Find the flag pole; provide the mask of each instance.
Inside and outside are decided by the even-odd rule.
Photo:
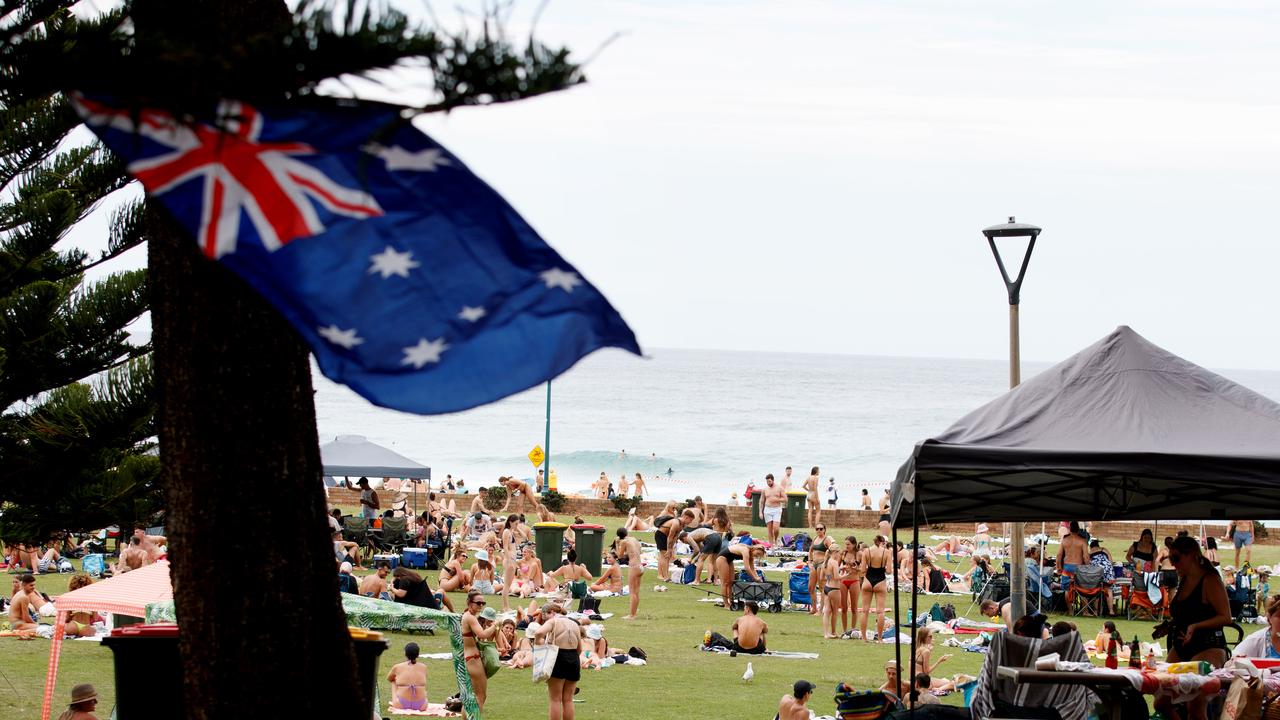
[[[551,451],[550,440],[551,432],[550,428],[551,422],[551,380],[548,380],[546,387],[546,412],[544,445],[545,449],[544,464],[544,475],[543,494],[550,490],[551,476],[550,462],[551,456]]]

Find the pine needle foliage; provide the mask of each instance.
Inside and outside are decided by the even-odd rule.
[[[0,175],[0,511],[0,539],[43,543],[66,531],[80,531],[147,518],[158,509],[158,459],[147,453],[152,447],[154,404],[148,346],[130,342],[128,327],[147,311],[146,270],[120,271],[88,283],[83,279],[87,270],[138,245],[143,240],[140,204],[126,203],[111,214],[96,258],[67,238],[109,196],[130,182],[120,161],[97,142],[76,142],[71,135],[81,123],[63,97],[51,91],[28,95],[4,82],[22,73],[21,67],[0,63]],[[0,24],[8,46],[74,35],[78,23],[62,2],[0,3]]]

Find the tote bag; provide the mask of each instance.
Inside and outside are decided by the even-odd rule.
[[[549,678],[554,667],[558,652],[558,647],[550,644],[532,647],[532,659],[533,683],[544,682]]]

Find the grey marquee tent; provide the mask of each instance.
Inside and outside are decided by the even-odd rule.
[[[893,484],[892,524],[895,528],[921,524],[983,521],[1041,521],[1047,517],[1085,520],[1280,519],[1280,404],[1155,346],[1124,325],[1097,342],[964,417],[937,436],[918,443]]]
[[[338,435],[334,441],[320,445],[324,474],[331,476],[366,476],[429,480],[431,476],[430,468],[380,445],[374,443],[359,435]]]

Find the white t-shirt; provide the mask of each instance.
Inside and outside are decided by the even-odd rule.
[[[828,495],[828,500],[834,503],[837,499],[838,495],[836,486],[834,484],[830,484],[827,489]]]
[[[1253,633],[1244,638],[1235,648],[1232,654],[1238,657],[1245,657],[1264,658],[1268,656],[1267,651],[1269,640],[1268,635],[1270,632],[1270,627],[1266,627]]]

